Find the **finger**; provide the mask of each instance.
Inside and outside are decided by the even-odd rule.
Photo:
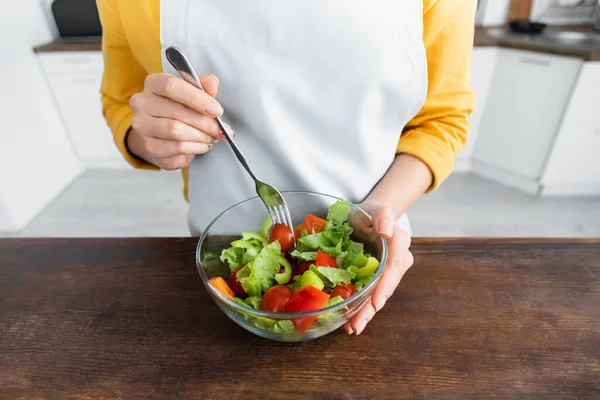
[[[188,83],[182,79],[169,74],[151,74],[146,78],[145,87],[157,95],[168,98],[174,101],[182,104],[206,115],[214,117],[220,117],[223,113],[223,109],[217,101],[207,93],[200,89]]]
[[[149,115],[137,114],[132,121],[132,128],[146,136],[156,138],[175,141],[204,143],[208,144],[216,142],[218,139],[181,121],[165,118],[156,118]]]
[[[394,213],[391,209],[387,207],[382,206],[380,207],[376,207],[372,212],[373,223],[376,231],[378,234],[385,238],[391,238],[394,232],[394,227],[396,218]]]
[[[132,108],[137,114],[146,113],[153,117],[162,118],[180,121],[186,124],[210,135],[217,139],[221,138],[220,128],[212,116],[207,116],[180,103],[174,101],[167,98],[153,95],[143,96],[132,97],[130,104]]]
[[[202,85],[206,91],[211,97],[215,98],[217,94],[219,85],[219,80],[215,75],[211,74],[205,76],[200,78]]]
[[[360,335],[367,325],[371,320],[377,311],[373,307],[371,302],[367,302],[358,312],[352,319],[349,323],[352,330],[356,335]]]
[[[373,307],[376,311],[380,311],[384,307],[386,302],[392,295],[399,284],[403,276],[413,263],[413,258],[412,254],[408,249],[408,241],[402,237],[406,234],[399,230],[390,241],[390,248],[393,248],[394,256],[387,261],[385,269],[379,282],[373,293],[371,300]]]
[[[206,153],[214,144],[210,144],[194,142],[167,140],[159,138],[149,137],[146,146],[148,151],[154,158],[161,159],[183,155],[193,155]]]

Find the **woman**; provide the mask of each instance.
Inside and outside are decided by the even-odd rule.
[[[468,117],[474,106],[474,93],[469,83],[476,0],[321,1],[285,2],[268,1],[146,0],[132,2],[97,0],[103,30],[104,74],[101,90],[104,114],[124,158],[135,168],[183,170],[185,198],[190,201],[189,226],[195,236],[223,209],[255,194],[253,184],[232,155],[213,118],[225,113],[238,142],[256,173],[281,190],[308,190],[336,195],[360,203],[372,215],[375,230],[390,242],[390,258],[373,298],[346,326],[346,332],[360,334],[377,311],[381,310],[414,260],[409,250],[410,228],[405,212],[421,194],[435,190],[453,170],[453,160],[465,144],[469,128]],[[164,50],[173,44],[183,50],[197,70],[206,89],[206,94],[180,79],[164,57]],[[219,84],[224,86],[216,100]]]

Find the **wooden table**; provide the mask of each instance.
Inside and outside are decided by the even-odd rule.
[[[414,241],[415,266],[408,272],[395,295],[359,337],[346,335],[342,330],[305,344],[285,344],[263,340],[239,328],[220,311],[203,288],[194,264],[195,239],[8,239],[0,240],[0,399],[166,399],[171,398],[226,399],[270,398],[285,399],[426,399],[541,399],[600,398],[600,240],[529,240],[423,239]]]

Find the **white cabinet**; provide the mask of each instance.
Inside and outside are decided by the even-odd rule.
[[[30,1],[18,1],[10,3],[10,11],[0,12],[0,48],[4,54],[0,58],[0,231],[18,231],[24,227],[77,177],[83,168],[76,158],[44,77],[44,73],[31,49],[34,46],[52,39],[39,5]]]
[[[111,132],[102,114],[102,107],[100,97],[100,88],[103,70],[103,60],[101,52],[95,51],[87,52],[65,52],[43,53],[39,55],[40,61],[45,71],[55,99],[75,150],[78,157],[87,167],[107,167],[128,168],[127,164],[116,148]]]
[[[467,141],[463,150],[455,159],[455,171],[469,171],[471,166],[471,158],[479,132],[481,117],[485,108],[488,93],[495,68],[498,50],[494,47],[483,47],[479,48],[474,48],[473,52],[472,63],[471,83],[476,93],[476,108],[471,114],[469,118],[471,126]]]
[[[474,172],[531,193],[537,193],[540,188],[540,180],[548,154],[551,148],[583,62],[578,59],[523,51],[500,49],[493,79],[479,129],[480,130],[473,154],[472,165]]]
[[[567,109],[560,130],[546,166],[542,179],[542,195],[600,195],[600,62],[590,62],[584,64]]]

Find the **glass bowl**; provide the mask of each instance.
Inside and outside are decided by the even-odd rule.
[[[379,264],[372,279],[355,294],[338,304],[315,311],[302,313],[276,313],[255,309],[249,306],[242,305],[228,298],[209,283],[209,279],[220,276],[227,281],[231,271],[228,264],[219,260],[222,250],[229,247],[232,241],[240,238],[241,232],[248,231],[258,232],[268,213],[261,199],[257,197],[253,197],[237,204],[224,211],[209,224],[198,241],[196,252],[196,262],[199,273],[205,287],[221,310],[232,320],[243,328],[261,337],[277,341],[296,342],[318,338],[339,328],[352,318],[361,307],[371,299],[372,292],[380,279],[387,260],[387,242],[374,231],[371,217],[357,205],[351,204],[348,223],[353,227],[352,240],[364,243],[365,252],[379,259]],[[294,225],[299,224],[308,213],[325,218],[330,206],[340,199],[333,196],[311,192],[299,191],[281,192],[289,208]],[[281,320],[298,320],[313,319],[309,329],[301,331],[294,330],[284,332],[277,328],[277,322]]]

